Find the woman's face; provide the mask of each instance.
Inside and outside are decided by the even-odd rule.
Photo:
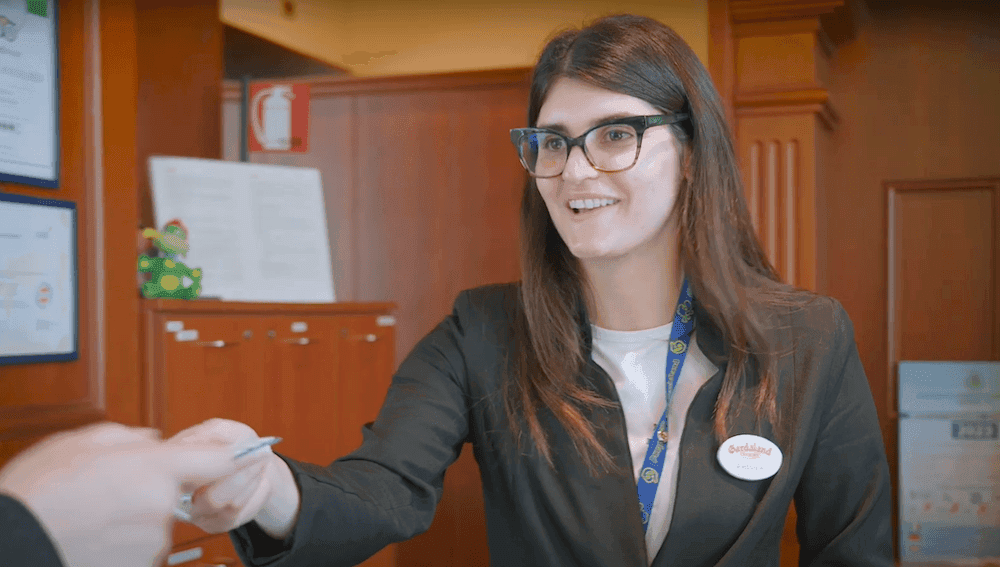
[[[555,226],[569,250],[586,264],[588,260],[617,259],[629,256],[646,256],[663,261],[663,251],[675,241],[676,229],[670,221],[670,214],[676,199],[681,176],[678,144],[669,127],[657,126],[646,130],[642,137],[639,158],[630,169],[610,173],[598,171],[591,166],[580,148],[572,148],[562,175],[535,181]],[[648,102],[628,95],[607,90],[572,79],[560,78],[552,86],[539,112],[537,127],[552,129],[570,137],[579,136],[592,127],[613,118],[663,114]],[[610,203],[590,209],[581,208],[587,200]]]

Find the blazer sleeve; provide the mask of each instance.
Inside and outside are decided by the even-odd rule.
[[[0,535],[0,558],[4,565],[43,567],[62,567],[61,559],[52,541],[36,517],[18,500],[5,495],[0,495]]]
[[[828,376],[818,382],[826,401],[816,440],[795,495],[798,537],[800,544],[800,565],[809,567],[842,566],[890,567],[894,566],[891,521],[891,491],[887,458],[871,390],[859,357],[851,321],[839,302],[833,301],[833,337]]]
[[[296,525],[288,541],[275,541],[252,523],[229,533],[244,564],[252,566],[345,566],[358,564],[389,544],[410,538],[428,530],[442,493],[445,469],[457,459],[469,432],[469,399],[464,360],[461,345],[465,331],[460,313],[468,312],[465,292],[456,301],[454,312],[418,343],[398,368],[376,420],[364,426],[362,446],[324,468],[282,457],[289,464],[301,493],[301,505]]]

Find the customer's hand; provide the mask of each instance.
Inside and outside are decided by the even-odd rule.
[[[46,529],[66,567],[88,567],[96,565],[159,566],[169,548],[174,508],[180,493],[233,473],[235,466],[230,448],[222,443],[205,442],[180,445],[160,441],[158,431],[103,423],[51,436],[21,453],[0,471],[0,491],[21,500]]]
[[[297,515],[300,497],[293,475],[284,461],[268,448],[239,459],[232,474],[194,492],[190,514],[192,523],[209,533],[223,533],[255,520],[265,532],[279,539],[286,537],[293,527]],[[221,419],[212,419],[178,433],[170,440],[179,444],[189,443],[222,443],[234,448],[248,446],[260,437],[252,428],[239,422]]]

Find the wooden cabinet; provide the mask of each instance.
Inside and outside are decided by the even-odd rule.
[[[362,424],[374,420],[384,399],[394,368],[394,305],[385,303],[291,304],[259,304],[212,301],[157,300],[144,302],[144,342],[146,350],[144,376],[145,403],[151,426],[161,429],[165,438],[214,416],[244,422],[263,436],[275,435],[284,438],[275,451],[298,460],[325,465],[360,445]],[[209,535],[193,526],[177,522],[174,534],[175,553],[204,542]],[[363,564],[370,567],[395,565],[395,546],[390,546]],[[213,543],[219,557],[236,557],[225,533],[220,543]],[[192,566],[228,564],[223,561],[192,559]]]
[[[183,544],[177,545],[168,556],[165,562],[166,567],[238,567],[242,565],[233,547],[228,534],[219,534]]]

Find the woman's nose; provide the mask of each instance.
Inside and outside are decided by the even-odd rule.
[[[578,146],[571,148],[562,174],[565,179],[582,179],[596,176],[597,172],[590,163],[585,154],[583,148]]]

